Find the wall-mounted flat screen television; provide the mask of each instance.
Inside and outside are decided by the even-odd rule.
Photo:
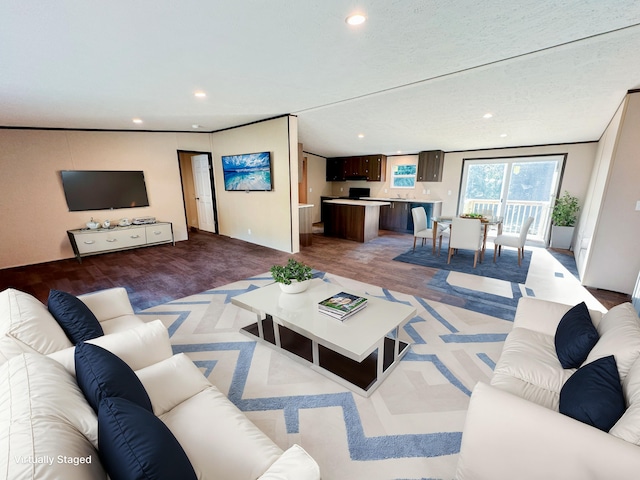
[[[149,206],[149,204],[143,171],[88,171],[69,170],[61,172],[63,188],[69,211],[80,211],[117,209]]]
[[[271,171],[271,163],[270,152],[262,152],[257,153],[222,156],[222,162],[225,190],[230,191],[271,191],[273,186]]]

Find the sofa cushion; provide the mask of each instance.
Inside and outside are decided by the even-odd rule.
[[[6,336],[7,340],[0,341],[0,355],[6,359],[23,352],[36,352],[47,354],[73,346],[63,331],[44,305],[32,295],[13,289],[7,289],[0,293],[0,335]]]
[[[126,363],[114,354],[103,348],[93,344],[81,342],[75,347],[75,359],[76,379],[88,402],[97,413],[102,398],[117,397],[125,398],[147,410],[152,411],[150,399],[138,377]]]
[[[588,356],[584,363],[590,363],[599,358],[611,355],[615,356],[617,366],[621,381],[624,381],[631,366],[640,356],[640,319],[632,304],[628,302],[616,306],[609,310],[603,317],[597,328],[601,337]]]
[[[94,447],[97,443],[97,417],[84,398],[74,379],[60,364],[43,355],[32,353],[15,356],[0,367],[0,474],[1,478],[51,480],[85,478],[102,479],[106,477]],[[28,460],[35,457],[49,460],[45,463],[33,463]],[[72,463],[66,463],[69,458]]]
[[[557,328],[555,336],[555,347],[558,358],[563,368],[568,369],[580,367],[583,363],[598,340],[599,336],[597,329],[593,324],[585,302],[581,302],[572,308],[564,314]]]
[[[578,369],[569,379],[563,387],[560,393],[559,411],[563,414],[607,432],[611,429],[624,413],[626,407],[614,355],[610,355],[594,361]]]
[[[124,398],[105,398],[100,403],[98,416],[100,456],[110,477],[117,480],[140,479],[195,480],[196,476],[189,460],[180,444],[161,420],[149,411]]]
[[[626,411],[609,432],[611,434],[629,442],[640,446],[640,358],[634,362],[625,379],[622,383],[622,387],[627,406]]]
[[[320,472],[318,464],[314,460],[301,446],[294,444],[281,455],[258,480],[281,480],[285,479],[308,480],[320,479]]]
[[[118,356],[134,370],[138,370],[163,360],[172,356],[173,354],[167,329],[161,320],[155,320],[127,330],[102,336],[85,342],[100,346]],[[75,346],[62,350],[48,355],[63,365],[68,372],[75,375],[75,362],[74,358]]]
[[[74,344],[101,336],[105,333],[96,317],[87,306],[87,305],[73,295],[66,292],[51,289],[49,294],[47,306],[49,311],[53,316],[64,331],[70,341]]]
[[[259,429],[223,394],[215,386],[211,386],[179,404],[171,410],[160,417],[185,450],[198,477],[203,479],[230,480],[257,478],[262,474],[282,455],[283,451],[264,433]]]
[[[554,344],[554,337],[525,328],[514,328],[509,334],[505,342],[502,353],[494,370],[494,374],[491,380],[491,384],[521,397],[557,411],[559,392],[566,381],[575,370],[563,369],[557,357]]]

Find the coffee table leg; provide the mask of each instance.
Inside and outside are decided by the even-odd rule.
[[[264,339],[264,334],[263,321],[264,319],[262,315],[261,314],[257,314],[257,323],[259,338]]]
[[[393,361],[395,362],[399,355],[400,351],[399,329],[399,327],[396,327],[394,330],[394,334],[395,339],[394,346],[394,354]]]
[[[319,349],[317,341],[312,341],[312,363],[315,365],[319,365]]]
[[[281,348],[281,344],[280,335],[279,325],[274,321],[273,324],[275,341],[275,345],[279,348]]]
[[[377,372],[375,384],[382,378],[384,371],[384,345],[385,341],[384,337],[378,342],[377,367]]]

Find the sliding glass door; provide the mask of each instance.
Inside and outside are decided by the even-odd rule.
[[[557,191],[564,155],[551,155],[547,156],[499,158],[489,159],[464,159],[462,185],[459,209],[459,213],[478,213],[503,218],[503,233],[519,234],[522,223],[528,217],[533,215],[534,221],[529,231],[529,239],[545,241],[550,226],[550,211]]]

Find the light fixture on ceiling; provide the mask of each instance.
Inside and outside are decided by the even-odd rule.
[[[400,150],[399,150],[395,153],[400,154],[403,152]]]
[[[508,136],[506,135],[508,134],[504,133],[499,136],[502,138],[504,138]]]
[[[203,91],[196,91],[194,94],[194,96],[199,98],[203,98],[207,96],[205,92]]]
[[[360,13],[355,13],[350,15],[345,19],[346,23],[352,26],[355,26],[363,24],[366,20],[366,16]]]
[[[194,129],[199,129],[201,126],[198,124],[193,124],[192,127]]]
[[[365,135],[361,133],[359,135],[358,133],[358,138],[359,138],[361,139],[365,137]]]
[[[133,121],[133,123],[137,124],[141,124],[143,123],[142,119],[138,118],[135,118],[131,121]]]
[[[483,115],[484,120],[485,119],[488,119],[493,117],[493,114],[491,113],[487,113]]]

